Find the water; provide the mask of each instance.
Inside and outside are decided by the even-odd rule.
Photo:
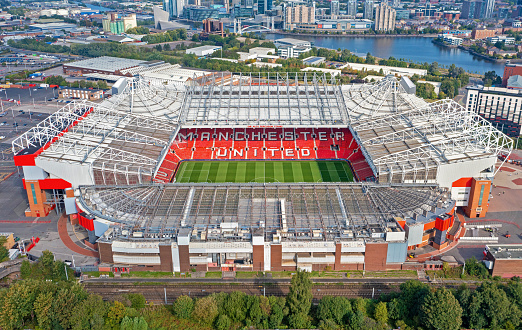
[[[488,71],[494,71],[499,75],[503,74],[504,63],[498,63],[489,61],[476,57],[465,51],[460,49],[443,47],[432,43],[432,38],[414,37],[348,37],[326,36],[293,36],[274,33],[270,33],[265,36],[271,40],[288,37],[306,40],[313,42],[314,46],[335,49],[348,49],[353,52],[359,54],[365,54],[369,52],[373,55],[382,58],[389,58],[391,55],[397,59],[405,59],[413,62],[420,63],[429,62],[427,63],[437,62],[442,66],[447,67],[453,64],[464,69],[469,72],[482,74]]]
[[[84,5],[91,9],[101,11],[99,12],[114,11],[113,9],[99,6],[94,5],[90,4],[86,4]]]

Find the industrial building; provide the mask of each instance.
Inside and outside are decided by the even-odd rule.
[[[306,73],[260,74],[235,74],[224,72],[201,76],[185,84],[157,84],[143,77],[123,78],[117,82],[114,95],[98,104],[86,101],[71,103],[13,141],[15,164],[22,167],[29,205],[27,216],[45,216],[55,207],[64,208],[71,221],[79,223],[89,232],[89,241],[97,246],[102,263],[135,269],[183,272],[193,270],[255,270],[259,271],[343,269],[380,270],[417,267],[405,261],[408,252],[430,244],[437,249],[445,248],[460,233],[461,223],[455,215],[457,200],[469,217],[483,216],[489,205],[489,192],[497,158],[511,154],[513,142],[490,123],[451,100],[428,103],[417,97],[409,79],[389,76],[377,83],[344,86],[331,76]],[[334,159],[348,162],[356,178],[355,182],[231,183],[176,183],[176,172],[179,164],[196,160],[224,160],[299,160]]]
[[[91,73],[98,73],[110,75],[122,75],[122,70],[145,65],[146,67],[149,62],[141,60],[103,56],[102,57],[92,58],[70,63],[63,64],[63,73],[69,75],[81,75]]]
[[[193,48],[188,49],[186,50],[186,54],[193,54],[199,57],[205,57],[211,55],[215,52],[220,50],[223,48],[220,46],[215,46],[207,45],[205,46],[201,46]]]

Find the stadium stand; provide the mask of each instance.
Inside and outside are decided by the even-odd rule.
[[[172,180],[176,167],[180,160],[252,160],[266,159],[277,160],[330,159],[343,159],[357,163],[352,166],[357,172],[357,177],[363,180],[369,177],[373,177],[373,172],[360,151],[353,153],[358,146],[348,128],[182,128],[177,134],[171,147],[171,151],[161,165],[156,176],[157,181],[167,182]]]

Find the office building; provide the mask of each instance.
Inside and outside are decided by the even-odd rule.
[[[350,17],[355,18],[355,17],[357,13],[357,0],[348,0],[347,5],[347,15]]]
[[[485,19],[494,17],[493,16],[493,15],[495,4],[495,0],[484,0],[482,4],[482,9],[481,18],[485,18]]]
[[[167,11],[168,12],[171,19],[176,18],[183,15],[184,0],[163,0],[163,10]]]
[[[489,121],[499,130],[503,131],[503,133],[511,137],[518,137],[521,132],[521,126],[522,122],[521,118],[522,108],[522,92],[518,89],[512,89],[497,87],[469,87],[467,91],[466,106],[467,110],[475,112],[485,119]],[[520,76],[514,76],[510,78],[514,87],[517,83],[515,78]]]
[[[373,20],[374,16],[374,0],[366,0],[364,3],[364,9],[363,18]]]
[[[481,17],[482,5],[483,4],[481,1],[473,0],[465,0],[462,5],[461,14],[460,18],[465,19],[477,19]]]
[[[394,9],[389,6],[385,4],[381,3],[376,7],[375,12],[375,31],[391,31],[395,29],[396,13]]]
[[[340,14],[339,0],[332,0],[330,4],[330,13],[332,16],[336,16]]]
[[[273,4],[273,0],[258,0],[258,14],[265,14],[266,11],[271,10],[272,10]]]

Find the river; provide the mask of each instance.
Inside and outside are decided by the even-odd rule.
[[[442,66],[447,67],[453,64],[466,70],[472,73],[478,73],[482,74],[488,71],[494,71],[499,75],[503,74],[504,63],[498,63],[478,58],[463,50],[455,48],[449,48],[433,44],[431,38],[415,37],[350,37],[328,36],[309,36],[301,35],[297,36],[272,33],[267,33],[266,37],[271,40],[288,37],[305,40],[313,42],[314,46],[335,49],[348,49],[357,54],[365,54],[369,52],[373,55],[382,58],[388,58],[391,56],[398,59],[405,59],[413,62],[420,63],[429,62],[427,63],[437,62]]]

